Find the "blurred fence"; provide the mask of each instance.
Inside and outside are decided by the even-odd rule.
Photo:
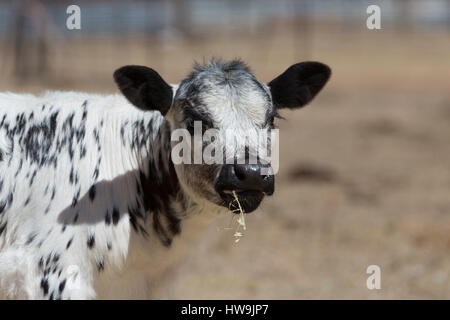
[[[369,4],[379,4],[382,10],[382,28],[406,29],[441,28],[450,30],[450,0],[385,0],[381,1],[335,0],[283,0],[279,1],[259,0],[164,0],[142,1],[87,1],[79,0],[75,3],[66,1],[46,0],[24,0],[22,1],[0,1],[0,39],[1,43],[0,66],[3,77],[7,76],[22,81],[44,77],[51,73],[68,76],[63,69],[55,67],[55,60],[65,60],[66,65],[73,61],[93,61],[104,62],[116,59],[117,51],[121,54],[120,60],[133,61],[133,50],[131,44],[135,41],[140,41],[148,57],[155,61],[161,61],[165,57],[157,49],[169,43],[182,41],[196,43],[201,40],[226,34],[229,38],[245,35],[270,38],[274,29],[282,33],[284,29],[277,29],[280,23],[285,23],[291,31],[293,45],[291,49],[298,56],[308,58],[311,49],[314,30],[318,24],[331,24],[335,28],[350,28],[356,26],[364,30],[366,17],[366,9]],[[67,7],[73,3],[81,7],[81,30],[68,30],[66,26]],[[90,44],[82,50],[71,45],[81,42]],[[255,51],[267,50],[263,47],[254,47]],[[119,43],[111,39],[120,39]]]

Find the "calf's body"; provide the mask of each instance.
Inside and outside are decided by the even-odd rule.
[[[133,107],[120,95],[101,96],[68,92],[55,92],[41,96],[0,94],[0,295],[9,298],[82,298],[123,297],[146,298],[154,296],[180,257],[186,252],[185,248],[190,242],[184,239],[171,243],[174,236],[180,232],[182,219],[189,215],[189,211],[197,211],[192,220],[195,228],[202,224],[200,220],[208,221],[207,214],[202,214],[199,204],[192,208],[181,192],[168,159],[170,152],[168,123],[159,112],[144,112]],[[185,236],[194,236],[194,232],[185,232]]]

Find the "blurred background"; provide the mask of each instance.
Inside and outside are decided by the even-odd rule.
[[[232,231],[223,229],[232,217],[221,218],[205,232],[201,242],[179,273],[179,279],[171,289],[170,298],[259,299],[381,299],[450,298],[450,0],[283,0],[279,1],[257,0],[62,1],[0,1],[0,91],[30,92],[38,94],[46,90],[73,90],[108,93],[117,92],[111,76],[115,69],[126,64],[141,64],[153,67],[170,83],[177,83],[190,71],[193,63],[215,57],[230,59],[239,57],[246,61],[260,80],[269,81],[292,64],[304,60],[317,60],[329,64],[333,70],[332,80],[311,105],[302,110],[281,112],[287,120],[280,120],[280,167],[274,196],[263,203],[261,209],[246,217],[248,229],[239,243],[235,245]],[[366,28],[367,8],[372,3],[381,7],[381,31]],[[75,4],[81,8],[81,30],[67,30],[67,6]],[[381,290],[368,290],[366,285],[368,265],[378,265],[381,269]]]

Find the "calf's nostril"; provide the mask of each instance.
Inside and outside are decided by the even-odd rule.
[[[235,176],[240,180],[245,180],[246,176],[245,171],[246,170],[238,166],[235,166],[234,169]]]
[[[233,165],[228,165],[221,168],[215,182],[215,186],[220,192],[229,193],[233,190],[240,191],[260,191],[269,194],[273,194],[273,176],[266,174],[262,174],[261,169],[261,165],[255,164],[237,164]]]

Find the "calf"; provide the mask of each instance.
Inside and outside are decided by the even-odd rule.
[[[38,97],[30,95],[0,94],[0,298],[60,299],[121,298],[150,298],[163,296],[176,267],[195,242],[200,232],[212,219],[229,210],[235,191],[243,210],[247,213],[256,209],[265,195],[271,195],[274,190],[274,176],[261,173],[271,165],[258,158],[253,164],[233,157],[233,163],[203,163],[175,162],[171,156],[176,143],[170,136],[177,130],[194,133],[196,120],[201,122],[201,130],[215,129],[220,132],[229,129],[239,142],[258,130],[270,131],[280,108],[299,108],[310,102],[326,83],[331,70],[319,62],[305,62],[293,65],[267,85],[257,80],[242,61],[213,61],[195,66],[194,71],[178,85],[169,86],[153,69],[140,66],[124,66],[114,73],[114,78],[123,95],[99,95],[69,92],[50,92]],[[253,151],[246,145],[244,157]],[[209,143],[201,142],[201,149],[206,148]],[[225,147],[223,140],[217,139],[218,144]],[[191,143],[199,138],[194,134]]]

